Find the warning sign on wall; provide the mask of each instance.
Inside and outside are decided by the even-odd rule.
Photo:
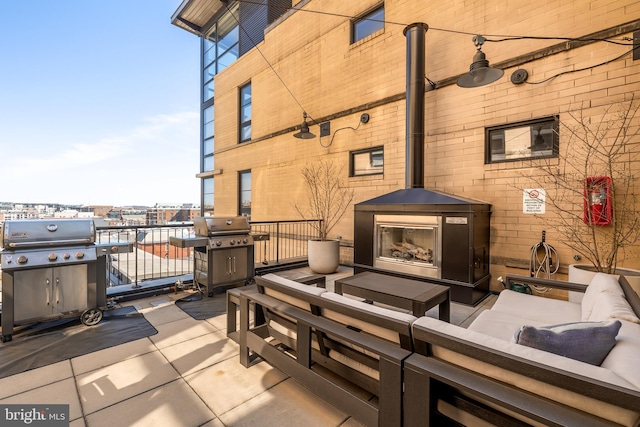
[[[523,193],[523,213],[528,214],[545,214],[545,205],[546,193],[544,189],[525,189]]]

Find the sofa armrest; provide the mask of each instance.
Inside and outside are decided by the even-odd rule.
[[[515,283],[539,286],[563,290],[585,293],[588,285],[577,283],[554,280],[518,275],[506,275],[505,283],[508,289]]]
[[[549,426],[611,426],[610,422],[572,409],[551,400],[532,398],[531,394],[440,360],[415,353],[405,361],[404,426],[410,427],[417,426],[450,424],[446,418],[447,410],[442,405],[447,405],[455,411],[463,411],[467,413],[468,425],[480,424],[474,420],[483,420],[495,425],[512,426],[521,426],[526,424],[519,417]]]

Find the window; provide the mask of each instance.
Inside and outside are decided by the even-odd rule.
[[[357,176],[379,174],[383,174],[384,156],[383,147],[370,148],[370,149],[354,151],[350,153],[350,177]]]
[[[557,116],[521,122],[502,126],[487,128],[485,134],[485,164],[506,161],[510,161],[534,158],[540,158],[557,157],[559,148],[558,127],[559,120]]]
[[[203,192],[203,202],[202,204],[204,212],[213,215],[214,211],[214,178],[206,178],[202,180]]]
[[[239,174],[239,215],[248,217],[249,221],[251,217],[251,171],[240,171]]]
[[[237,3],[230,11],[224,15],[212,26],[211,31],[203,40],[202,47],[203,63],[203,75],[202,79],[203,85],[203,91],[202,96],[203,102],[213,98],[214,94],[214,76],[223,70],[237,60],[239,55],[239,30],[237,22],[238,8]]]
[[[252,104],[251,83],[249,83],[240,88],[240,98],[239,102],[240,106],[239,135],[240,142],[245,142],[251,140],[251,132]]]
[[[351,43],[354,43],[380,30],[384,29],[384,4],[374,10],[367,13],[353,22],[351,31],[352,37]]]
[[[203,117],[203,142],[202,149],[203,163],[201,172],[210,171],[214,169],[214,159],[213,155],[214,151],[214,106],[212,105],[203,110],[202,119]]]

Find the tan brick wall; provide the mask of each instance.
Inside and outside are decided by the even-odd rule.
[[[505,70],[505,76],[495,84],[466,90],[451,84],[425,93],[425,184],[428,188],[483,200],[493,205],[491,247],[492,258],[528,261],[530,246],[539,241],[543,225],[534,216],[523,214],[521,188],[527,187],[527,165],[521,162],[484,165],[485,127],[555,115],[565,121],[567,112],[585,106],[588,114],[601,114],[601,107],[628,99],[640,89],[640,63],[630,57],[603,66],[560,76],[545,83],[514,86],[509,77],[516,68],[526,68],[530,82],[537,82],[561,72],[589,67],[621,55],[631,47],[598,42],[546,57]],[[344,178],[356,192],[356,203],[405,186],[405,99],[367,109],[372,119],[357,130],[339,130],[328,148],[330,137],[296,140],[291,132],[263,140],[259,139],[302,123],[302,109],[255,48],[216,77],[215,120],[216,147],[215,164],[223,172],[215,177],[215,207],[217,215],[237,215],[239,170],[252,170],[252,220],[299,219],[292,205],[303,198],[302,180],[298,172],[306,162],[327,158],[344,166]],[[308,114],[311,121],[405,92],[406,39],[403,34],[404,25],[387,24],[384,30],[350,46],[350,21],[344,17],[297,12],[268,32],[258,47]],[[467,72],[474,50],[472,34],[480,33],[491,39],[498,39],[490,34],[579,37],[640,18],[640,4],[633,0],[507,2],[503,0],[428,2],[416,0],[386,0],[385,20],[399,23],[426,22],[431,26],[426,37],[426,77],[436,82]],[[384,145],[384,175],[347,178],[349,151]],[[483,49],[492,65],[559,43],[555,40],[519,40],[485,44]],[[253,139],[258,141],[238,145],[238,87],[251,80],[253,93]],[[312,0],[305,8],[352,16],[376,6],[378,0]],[[331,131],[358,125],[360,111],[331,120]],[[353,240],[353,213],[352,209],[332,233]],[[549,231],[547,240],[559,250],[563,265],[572,262],[573,254]],[[626,251],[625,267],[640,268],[639,248]],[[492,264],[492,277],[518,270],[517,266]],[[318,136],[320,128],[312,123],[310,130]]]

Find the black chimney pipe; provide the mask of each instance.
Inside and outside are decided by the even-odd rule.
[[[404,34],[407,39],[406,70],[406,188],[424,188],[424,107],[425,85],[425,35],[429,26],[425,23],[414,23],[407,26],[404,30]]]

